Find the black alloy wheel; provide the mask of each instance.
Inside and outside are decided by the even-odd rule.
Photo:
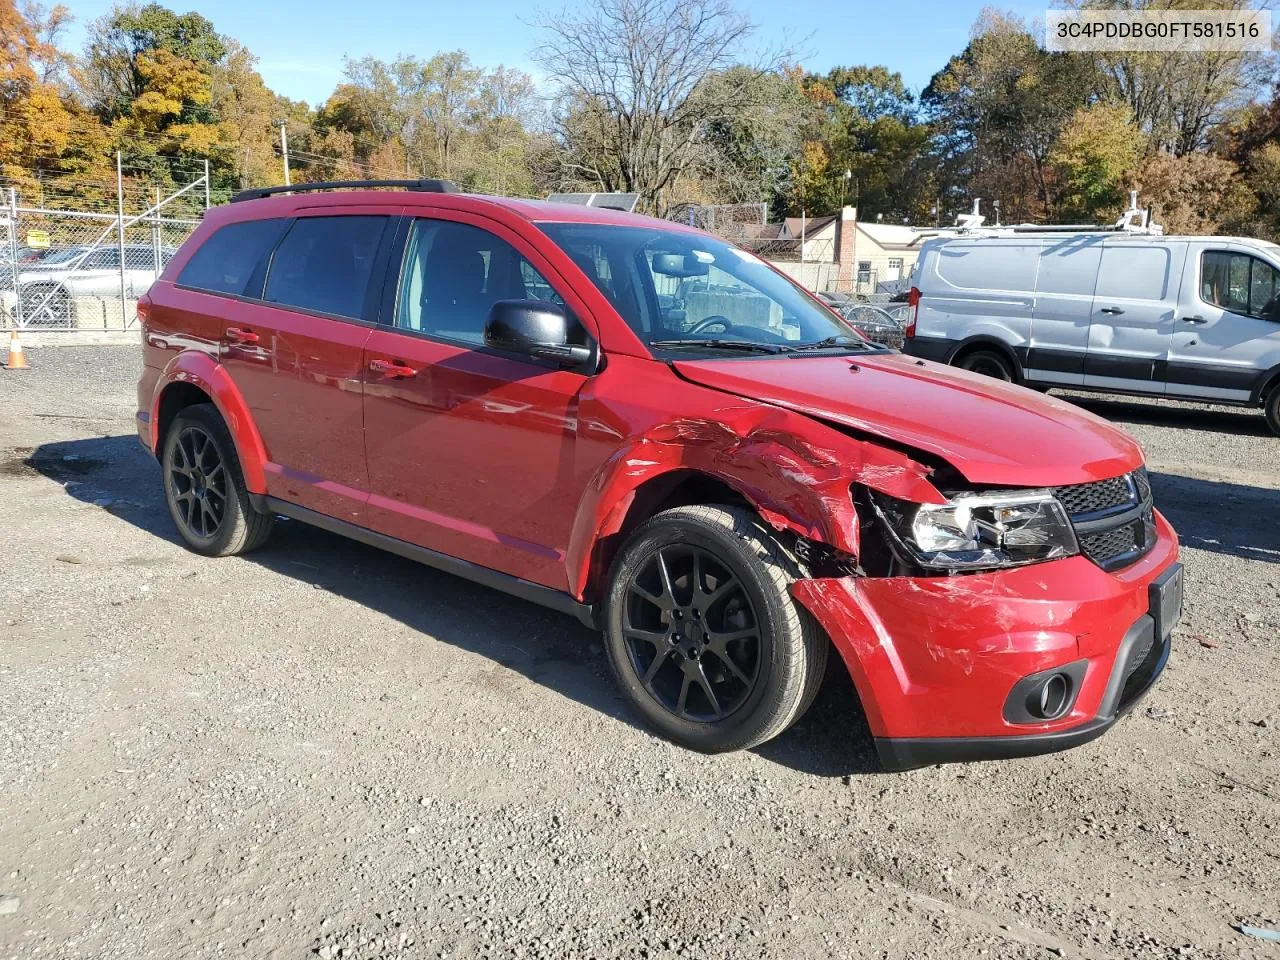
[[[698,504],[670,508],[654,515],[631,531],[611,565],[604,600],[604,644],[611,671],[622,695],[650,728],[677,743],[707,753],[746,749],[779,735],[803,713],[815,697],[826,668],[829,640],[791,594],[790,583],[806,574],[797,560],[754,512],[742,505]]]
[[[257,510],[245,484],[235,444],[225,422],[212,404],[204,403],[182,408],[165,428],[160,454],[165,498],[171,516],[184,543],[195,552],[209,556],[225,556],[244,553],[261,546],[269,537],[274,521],[272,514]]]
[[[188,425],[179,432],[169,467],[170,481],[174,490],[173,498],[177,508],[179,522],[185,527],[184,533],[193,538],[210,539],[216,537],[226,515],[229,495],[227,467],[210,435],[202,426]]]
[[[682,719],[704,723],[722,720],[740,708],[751,695],[759,675],[761,648],[759,620],[743,584],[715,557],[698,546],[670,545],[657,548],[631,578],[624,614],[623,630],[631,665],[647,692],[664,708]]]

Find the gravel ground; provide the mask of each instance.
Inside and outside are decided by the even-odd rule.
[[[1129,428],[1147,450],[1158,503],[1184,537],[1189,600],[1167,673],[1141,707],[1098,742],[1059,756],[886,774],[876,772],[848,682],[833,671],[812,713],[784,737],[755,751],[711,758],[677,749],[637,727],[613,692],[596,638],[572,620],[300,525],[284,523],[270,546],[246,559],[203,560],[178,547],[161,500],[158,471],[132,437],[137,350],[122,348],[32,349],[30,373],[0,373],[0,958],[351,957],[1280,957],[1280,946],[1237,934],[1234,923],[1280,929],[1280,655],[1280,445],[1256,413],[1089,398],[1080,401]]]

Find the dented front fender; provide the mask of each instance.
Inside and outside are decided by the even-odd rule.
[[[684,383],[663,366],[636,361],[626,395],[614,396],[602,391],[583,398],[583,413],[596,420],[598,430],[621,436],[621,442],[590,478],[578,508],[566,556],[571,593],[582,599],[589,589],[599,542],[620,532],[639,488],[657,478],[678,471],[694,471],[728,485],[750,502],[768,524],[856,556],[858,552],[858,526],[850,487],[858,482],[898,498],[939,504],[945,500],[929,480],[929,468],[899,452],[846,435],[803,414]],[[669,401],[664,407],[685,411],[678,417],[654,417],[652,406],[636,404],[629,398],[646,394],[636,381],[654,377],[656,370],[662,380],[648,389],[661,390]],[[616,374],[609,382],[624,382]]]

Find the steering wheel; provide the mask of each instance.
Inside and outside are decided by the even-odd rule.
[[[723,333],[728,333],[733,329],[734,325],[728,318],[722,315],[711,315],[704,318],[687,331],[688,334],[698,334],[704,332],[704,329],[713,325],[721,325]]]

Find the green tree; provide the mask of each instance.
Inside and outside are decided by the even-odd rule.
[[[1050,162],[1056,181],[1059,200],[1058,213],[1068,220],[1117,217],[1126,205],[1126,193],[1139,160],[1142,141],[1126,104],[1096,104],[1078,110],[1064,128],[1050,152]]]
[[[158,4],[152,3],[144,6],[132,5],[118,7],[91,25],[82,70],[85,93],[96,112],[107,121],[129,115],[134,102],[146,92],[154,77],[148,77],[147,64],[154,61],[161,50],[174,59],[192,63],[206,72],[222,61],[227,52],[226,42],[214,29],[212,23],[198,13],[178,14]],[[206,121],[209,117],[191,118]]]
[[[1058,203],[1048,158],[1057,138],[1076,111],[1092,102],[1098,83],[1093,64],[1084,57],[1044,51],[1021,20],[986,9],[975,24],[969,45],[932,78],[921,99],[933,126],[943,205],[950,214],[966,209],[972,196],[1001,200],[1004,213],[1011,219],[1030,220],[1052,216]]]

